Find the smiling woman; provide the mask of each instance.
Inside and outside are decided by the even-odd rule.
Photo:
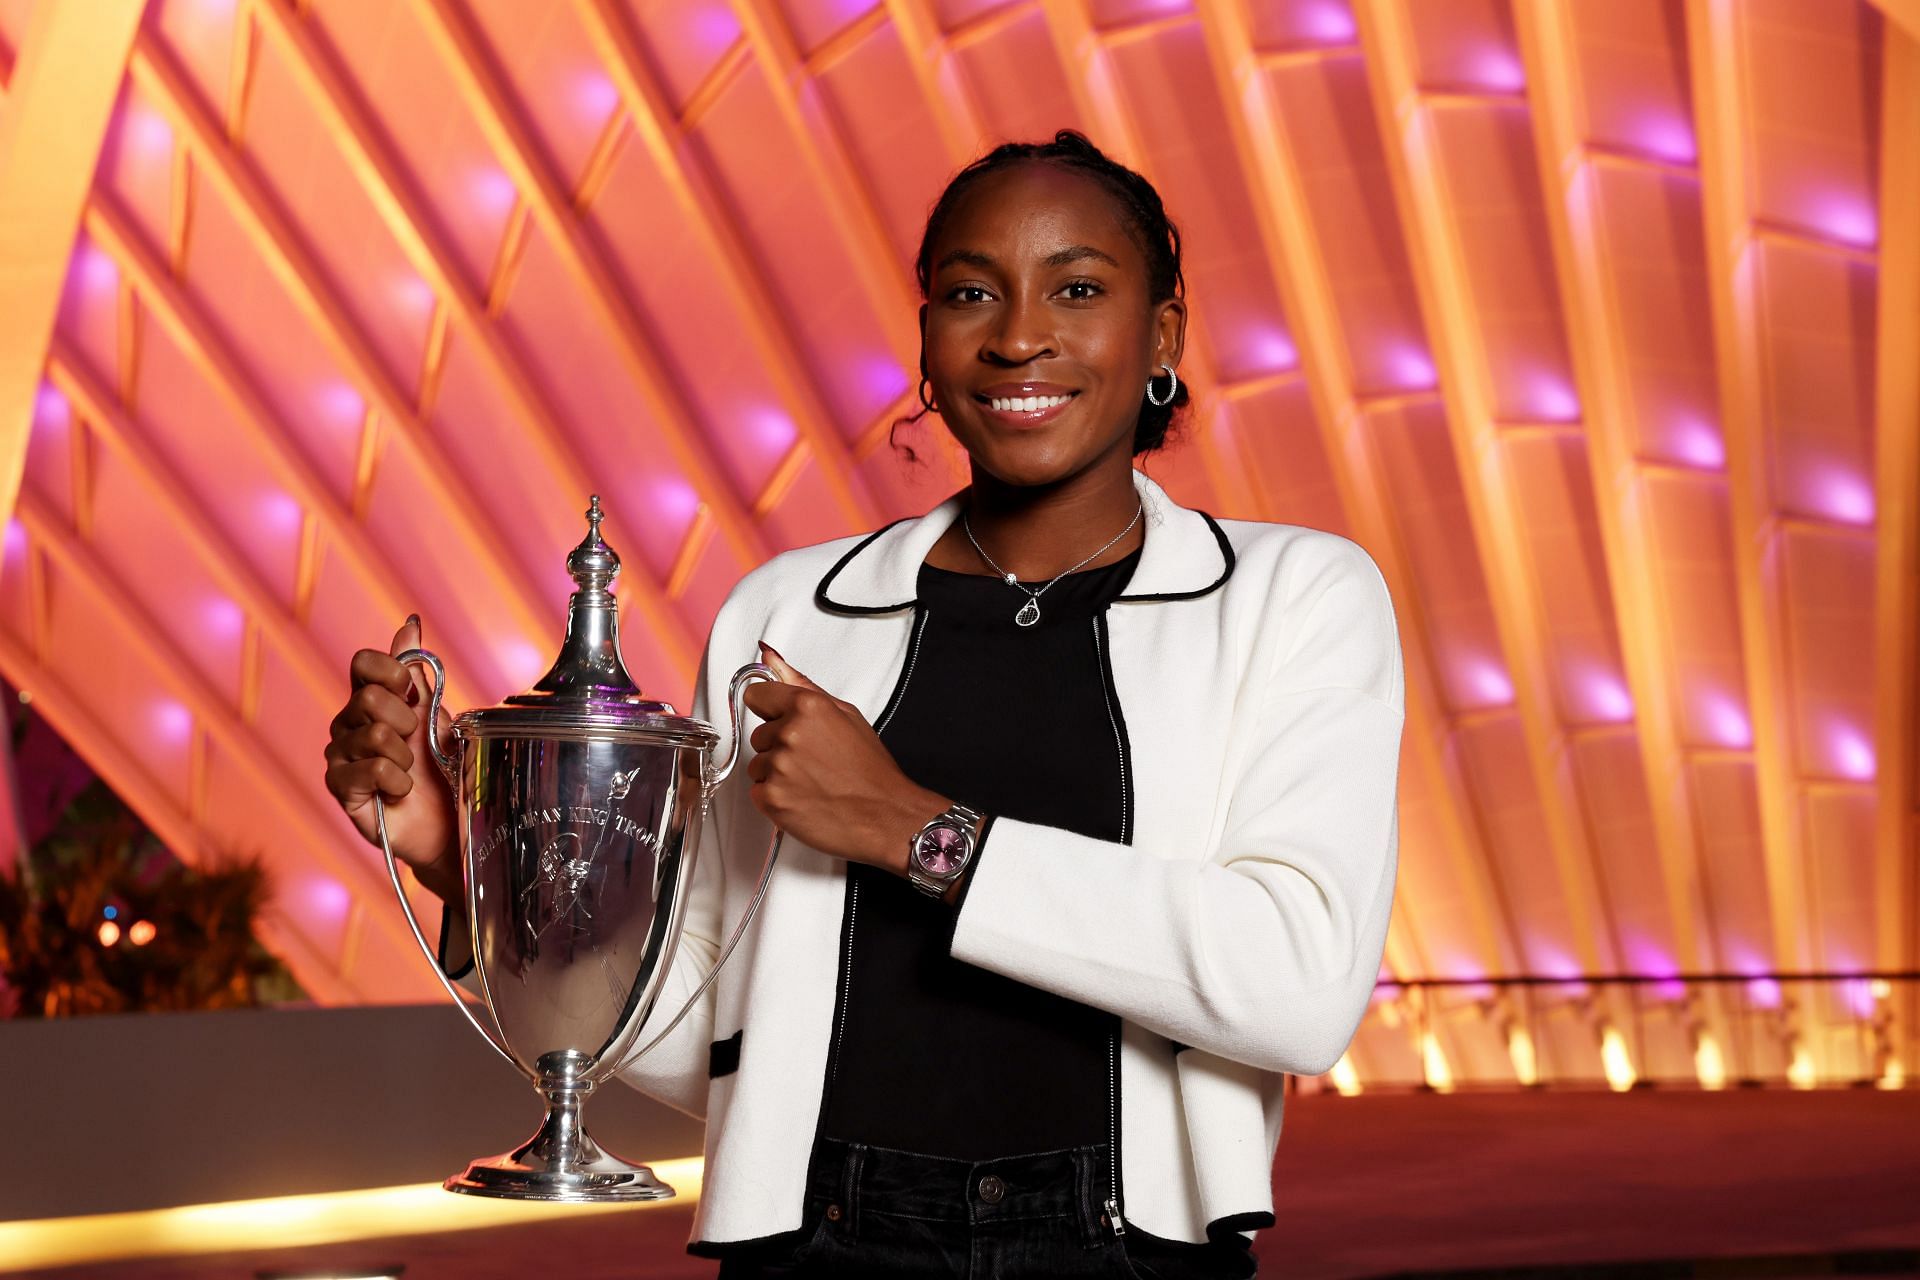
[[[932,209],[919,251],[922,399],[970,456],[971,485],[920,517],[776,556],[734,587],[714,621],[692,714],[708,719],[727,702],[726,675],[756,644],[783,679],[748,688],[751,754],[718,788],[658,1019],[694,998],[749,895],[773,827],[786,838],[749,936],[692,1011],[622,1078],[707,1122],[707,1180],[688,1251],[722,1259],[723,1280],[761,1276],[1240,1277],[1256,1274],[1250,1233],[1274,1224],[1271,1173],[1288,1073],[1320,1075],[1338,1061],[1363,1016],[1384,947],[1394,885],[1402,676],[1394,611],[1379,571],[1356,543],[1310,527],[1216,518],[1179,505],[1132,463],[1163,444],[1190,391],[1178,377],[1186,319],[1179,236],[1151,185],[1069,130],[1046,143],[1001,146],[955,176]],[[407,675],[387,654],[365,649],[352,664],[358,691],[334,723],[328,785],[364,827],[375,789],[387,796],[395,847],[442,897],[459,897],[450,799],[430,761]]]

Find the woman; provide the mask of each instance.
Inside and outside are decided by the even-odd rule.
[[[1178,379],[1185,325],[1179,238],[1151,185],[1069,130],[1048,143],[1002,145],[957,175],[932,210],[920,248],[923,401],[970,454],[972,485],[922,517],[776,557],[739,583],[716,616],[692,711],[711,720],[732,669],[757,646],[787,682],[750,688],[752,755],[719,791],[658,1025],[693,991],[749,900],[774,825],[788,837],[759,915],[706,999],[626,1076],[637,1087],[707,1120],[707,1176],[688,1251],[724,1259],[720,1276],[1252,1276],[1249,1232],[1272,1223],[1271,1174],[1287,1074],[1330,1070],[1360,1022],[1381,958],[1393,892],[1402,677],[1392,606],[1376,566],[1352,541],[1297,526],[1215,519],[1175,504],[1132,460],[1161,446],[1188,389]],[[334,723],[327,783],[369,837],[373,791],[385,794],[395,848],[444,899],[459,896],[451,801],[428,760],[411,678],[388,655],[366,649],[353,659],[354,698]],[[418,641],[411,620],[392,652]]]

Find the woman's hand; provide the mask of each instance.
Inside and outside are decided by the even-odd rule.
[[[393,657],[419,645],[420,629],[416,614],[395,633],[389,653],[363,648],[350,660],[351,695],[330,726],[325,784],[364,838],[377,846],[378,834],[373,798],[377,792],[384,799],[388,837],[396,857],[411,867],[423,885],[445,901],[458,902],[461,894],[454,799],[450,788],[434,761],[428,744],[425,719],[408,700],[424,708],[432,687],[416,669],[403,668]],[[444,742],[451,732],[451,717],[441,709],[439,731]]]
[[[906,875],[908,843],[924,824],[948,807],[948,799],[907,779],[874,729],[856,707],[823,691],[763,643],[766,659],[783,681],[750,684],[744,702],[764,721],[748,738],[756,753],[748,764],[752,802],[778,827],[821,852]]]

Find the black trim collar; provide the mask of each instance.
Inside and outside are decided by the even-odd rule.
[[[1147,529],[1139,563],[1129,582],[1129,593],[1116,597],[1113,603],[1169,601],[1197,598],[1215,591],[1229,579],[1237,562],[1229,538],[1213,515],[1179,505],[1154,481],[1136,469],[1133,480],[1146,512]],[[815,601],[824,610],[854,616],[893,612],[917,606],[918,573],[926,555],[961,513],[962,489],[922,516],[900,518],[865,537],[837,560],[815,587]]]

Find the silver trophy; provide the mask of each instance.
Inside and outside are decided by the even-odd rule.
[[[724,756],[714,759],[720,736],[711,725],[641,696],[620,658],[613,584],[620,560],[601,538],[598,496],[587,511],[590,532],[566,559],[575,584],[562,654],[532,690],[457,717],[450,751],[436,732],[445,676],[440,658],[423,649],[408,650],[397,660],[430,667],[435,681],[427,714],[431,748],[457,799],[467,931],[489,1027],[444,972],[406,899],[378,795],[375,814],[390,876],[412,932],[442,984],[474,1027],[545,1096],[549,1113],[536,1135],[508,1154],[478,1161],[443,1184],[449,1191],[521,1199],[597,1202],[662,1199],[676,1194],[646,1166],[621,1159],[595,1144],[580,1120],[584,1097],[660,1043],[705,991],[759,908],[780,844],[777,831],[753,898],[714,966],[680,1010],[645,1046],[633,1043],[652,1013],[678,944],[703,819],[715,790],[736,762],[745,687],[777,676],[764,663],[742,665],[729,682],[730,732]]]

